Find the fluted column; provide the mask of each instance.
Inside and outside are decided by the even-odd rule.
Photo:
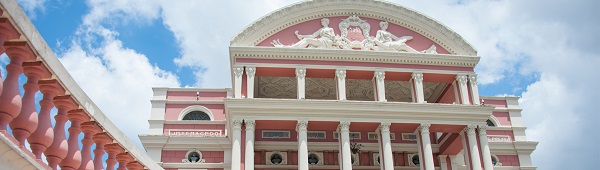
[[[75,109],[77,110],[72,110],[68,112],[68,118],[71,124],[70,128],[68,130],[69,134],[68,141],[68,149],[67,156],[61,161],[60,165],[61,169],[70,169],[74,170],[79,168],[81,166],[82,158],[81,152],[79,148],[79,142],[78,137],[81,132],[81,123],[90,119],[85,112],[81,109]]]
[[[247,98],[254,98],[254,83],[256,68],[254,67],[250,67],[248,66],[244,69],[246,70],[247,82],[247,95],[246,93]]]
[[[337,71],[336,69],[337,87],[337,95],[338,95],[337,99],[340,100],[346,100],[346,85],[345,81],[346,75],[346,70],[344,70],[338,69]]]
[[[2,90],[2,95],[0,95],[0,130],[6,130],[8,122],[9,123],[20,114],[21,110],[22,104],[18,80],[20,76],[23,72],[22,62],[35,59],[35,56],[32,52],[28,47],[26,42],[5,42],[6,49],[6,53],[10,59],[10,63],[6,67],[7,72],[7,76],[4,82],[4,86]]]
[[[463,74],[459,74],[456,76],[456,80],[458,84],[459,93],[461,101],[460,100],[461,104],[465,104],[466,105],[470,104],[469,100],[467,84],[467,76]]]
[[[385,90],[385,72],[383,71],[376,71],[374,74],[375,81],[376,87],[377,101],[386,101]]]
[[[46,151],[44,152],[47,158],[48,163],[51,168],[56,169],[58,164],[67,156],[68,144],[66,139],[65,130],[65,124],[67,120],[67,112],[72,109],[76,108],[75,103],[70,96],[58,96],[54,98],[54,103],[58,111],[55,117],[54,117],[56,122],[53,129],[54,137],[52,144],[48,147]]]
[[[50,80],[46,81],[42,80],[43,81],[39,81],[39,86],[40,90],[43,95],[42,99],[39,103],[41,108],[38,117],[38,126],[36,129],[28,139],[31,149],[33,153],[36,157],[36,159],[41,159],[41,156],[52,143],[54,139],[54,133],[52,127],[51,119],[50,114],[52,108],[54,107],[53,98],[58,94],[64,93],[62,89],[58,89],[61,87],[56,80]]]
[[[306,69],[304,68],[296,68],[296,72],[297,84],[297,99],[305,99],[305,93],[306,88],[305,87],[305,83]]]
[[[423,103],[425,102],[424,98],[423,85],[423,74],[419,72],[414,72],[416,73],[412,73],[412,83],[414,92],[413,97],[413,102],[419,103]]]
[[[116,158],[119,164],[117,170],[127,170],[127,168],[126,166],[129,162],[133,160],[132,156],[127,153],[123,152],[124,153],[119,153]]]
[[[93,138],[92,138],[96,145],[94,152],[94,159],[93,161],[95,170],[100,170],[104,169],[103,162],[103,160],[102,160],[105,153],[105,145],[110,143],[111,141],[112,143],[112,138],[105,132],[101,133],[100,133],[93,135]]]
[[[20,114],[9,124],[12,130],[12,133],[19,143],[20,147],[25,145],[25,141],[36,129],[38,125],[38,115],[36,111],[35,98],[35,94],[39,91],[38,82],[42,77],[44,78],[49,77],[49,74],[45,68],[39,68],[43,67],[41,62],[23,62],[25,75],[27,78],[27,83],[23,85],[24,90],[24,94],[22,106]]]
[[[419,126],[420,131],[422,144],[423,148],[423,157],[424,161],[423,162],[425,166],[425,170],[434,170],[434,161],[431,144],[430,134],[429,129],[431,125],[430,124],[422,123],[420,127]]]
[[[234,79],[234,98],[242,98],[242,77],[244,70],[243,66],[235,66],[233,67]]]
[[[471,90],[470,92],[473,104],[476,105],[480,105],[480,101],[479,97],[477,81],[477,76],[476,74],[472,74],[468,76],[470,89]]]
[[[306,120],[299,120],[297,123],[296,129],[298,133],[298,169],[301,170],[308,170],[308,156],[307,135],[307,131],[308,121]]]
[[[255,120],[247,119],[244,120],[244,121],[246,129],[245,130],[246,143],[245,148],[245,170],[254,170],[254,152],[255,124]]]
[[[481,164],[478,146],[477,147],[476,132],[475,134],[476,125],[466,125],[468,126],[464,129],[467,133],[468,142],[470,154],[470,161],[472,166],[471,166],[473,170],[481,170]]]
[[[109,144],[105,145],[105,149],[108,154],[108,160],[107,158],[106,163],[107,165],[106,170],[114,170],[117,160],[116,161],[117,154],[124,152],[124,149],[117,143],[111,143],[113,144]]]
[[[350,143],[350,139],[349,132],[350,122],[346,121],[341,121],[338,127],[340,131],[340,136],[342,147],[341,146],[342,160],[342,170],[352,170],[352,161]]]
[[[487,125],[479,125],[478,131],[479,133],[479,140],[481,147],[482,158],[484,167],[485,170],[492,170],[493,168],[493,163],[492,163],[490,150],[487,138],[487,134],[486,129],[487,129]]]
[[[384,170],[394,170],[394,165],[392,149],[391,142],[390,133],[390,129],[391,123],[389,122],[382,122],[379,126],[380,136],[382,141],[381,142],[382,147],[383,151],[383,154],[380,154],[380,160],[383,164]]]
[[[235,120],[231,120],[232,126],[232,155],[231,162],[232,160],[231,166],[231,170],[240,170],[241,168],[241,146],[240,142],[241,138],[241,134],[242,120],[240,119],[233,119]]]
[[[93,121],[89,121],[81,124],[81,129],[84,133],[84,137],[81,141],[83,146],[81,152],[81,164],[78,169],[81,170],[92,169],[94,168],[94,164],[92,160],[92,158],[91,147],[94,142],[92,138],[94,134],[101,132],[101,130],[99,126]]]

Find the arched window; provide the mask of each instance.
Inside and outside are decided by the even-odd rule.
[[[319,163],[319,156],[317,154],[311,153],[310,155],[309,153],[308,159],[308,163],[311,165],[315,165]]]
[[[497,126],[489,119],[487,121],[486,120],[487,126],[494,127],[492,126]]]
[[[210,116],[204,112],[200,111],[194,111],[187,113],[183,118],[182,120],[211,120]]]

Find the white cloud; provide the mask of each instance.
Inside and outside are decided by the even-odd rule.
[[[16,1],[20,4],[24,11],[26,11],[29,17],[33,19],[35,19],[37,15],[37,12],[44,12],[46,8],[45,7],[46,0],[18,0]]]

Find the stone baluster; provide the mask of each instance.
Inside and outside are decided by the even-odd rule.
[[[104,169],[103,162],[103,157],[105,153],[105,145],[106,145],[112,142],[112,138],[105,132],[102,133],[94,134],[93,138],[92,138],[96,145],[96,147],[94,151],[94,161],[93,159],[94,165],[94,169],[96,170],[100,170]],[[108,161],[107,159],[107,163],[108,165]]]
[[[64,89],[59,85],[57,80],[42,80],[38,82],[40,90],[43,95],[43,99],[39,103],[41,107],[40,112],[38,116],[38,127],[28,139],[31,149],[33,153],[36,157],[36,159],[41,159],[41,155],[52,143],[54,139],[54,134],[52,126],[50,114],[51,110],[54,106],[53,99],[58,94],[64,94]],[[47,158],[49,156],[46,154]]]
[[[71,123],[71,125],[68,130],[69,134],[68,141],[68,152],[66,157],[61,161],[60,165],[61,169],[73,170],[77,169],[81,166],[82,158],[81,152],[79,148],[79,142],[78,138],[81,131],[81,123],[89,120],[90,119],[84,111],[83,109],[75,109],[77,110],[72,110],[68,112],[68,118]]]
[[[111,143],[113,144],[109,144],[105,145],[105,149],[108,154],[108,160],[107,158],[106,163],[107,165],[106,170],[114,170],[114,168],[117,162],[116,158],[117,156],[117,154],[124,152],[124,149],[117,143]]]
[[[0,95],[0,130],[6,130],[7,126],[12,120],[18,116],[21,111],[22,103],[19,86],[18,80],[23,71],[22,63],[26,61],[35,60],[35,56],[25,41],[18,41],[13,42],[7,42],[4,44],[6,49],[6,53],[10,59],[10,63],[6,67],[7,72],[7,76],[4,82],[4,86],[2,90],[2,95]]]
[[[144,168],[144,167],[140,162],[136,161],[130,161],[132,162],[127,163],[126,167],[128,168],[126,169],[133,170],[143,170]]]
[[[17,140],[20,146],[24,147],[25,141],[36,129],[38,125],[38,115],[36,111],[35,98],[35,94],[39,91],[38,82],[41,78],[48,78],[50,75],[49,71],[45,69],[42,62],[38,61],[36,62],[27,62],[23,63],[25,75],[27,76],[27,83],[23,85],[24,90],[24,94],[21,112],[9,125],[12,130],[14,136]]]
[[[125,152],[118,154],[116,158],[119,164],[117,170],[127,170],[127,169],[126,165],[133,160],[132,156]]]
[[[45,153],[49,166],[54,169],[56,169],[57,165],[67,156],[68,146],[66,139],[65,128],[65,124],[67,120],[67,111],[77,108],[72,98],[68,95],[65,96],[58,96],[54,98],[54,103],[58,111],[55,117],[56,122],[53,130],[54,138],[51,146],[46,149]]]
[[[101,130],[99,126],[93,121],[89,121],[81,124],[81,129],[84,133],[84,137],[81,141],[83,145],[81,152],[81,164],[79,168],[79,170],[93,169],[94,168],[94,164],[92,160],[91,149],[91,147],[94,142],[92,138],[94,134],[101,132]]]
[[[8,40],[14,39],[18,39],[20,35],[10,22],[10,20],[6,17],[0,17],[0,54],[4,53],[5,51],[4,43]],[[0,94],[3,89],[3,84],[1,80],[1,73],[0,75]]]

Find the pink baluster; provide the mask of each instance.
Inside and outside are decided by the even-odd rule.
[[[79,168],[81,164],[82,158],[81,152],[79,148],[79,144],[78,137],[81,132],[80,126],[82,122],[88,121],[90,120],[89,116],[85,113],[83,109],[75,109],[77,110],[72,110],[68,112],[68,117],[71,123],[71,127],[68,130],[69,134],[68,141],[68,152],[66,157],[59,164],[62,170],[74,170]]]
[[[102,133],[94,134],[93,139],[96,145],[96,147],[94,151],[94,169],[97,170],[102,170],[104,169],[102,159],[103,155],[104,157],[105,149],[105,145],[110,143],[112,142],[112,138],[105,132]]]
[[[114,170],[114,168],[117,162],[116,158],[117,154],[125,152],[124,151],[124,149],[117,143],[111,143],[113,144],[109,144],[105,145],[105,149],[108,154],[108,158],[106,161],[107,165],[106,170]]]
[[[20,90],[18,86],[18,77],[23,73],[22,63],[25,61],[35,60],[35,56],[25,41],[15,41],[13,42],[5,42],[4,45],[6,49],[6,53],[10,59],[10,63],[6,67],[8,73],[4,83],[4,87],[1,95],[0,96],[0,130],[5,130],[8,123],[18,116],[21,110],[22,103],[20,94]]]
[[[91,149],[92,144],[94,143],[92,138],[94,134],[101,132],[101,130],[99,126],[93,121],[88,121],[90,122],[85,122],[81,124],[81,128],[84,134],[84,138],[82,140],[83,148],[82,146],[81,157],[81,164],[79,168],[78,169],[80,170],[93,169],[94,165],[92,160]]]
[[[8,40],[14,39],[18,39],[20,35],[19,34],[17,30],[13,27],[8,18],[4,17],[0,17],[0,54],[5,52],[4,42],[5,42]],[[0,92],[3,90],[2,81],[0,81]],[[0,14],[4,12],[0,10]]]
[[[54,103],[58,111],[57,115],[55,117],[56,123],[54,129],[54,139],[52,145],[44,152],[47,157],[48,164],[52,169],[57,169],[57,165],[67,156],[68,144],[66,140],[65,129],[65,124],[67,120],[67,112],[77,108],[77,106],[70,96],[66,95],[67,96],[58,96],[54,98]]]
[[[130,154],[123,152],[125,153],[121,153],[117,155],[117,158],[116,158],[119,163],[119,165],[117,169],[118,170],[127,170],[127,166],[126,168],[127,163],[128,163],[134,159],[129,155]]]
[[[23,65],[25,74],[27,77],[27,83],[23,85],[24,91],[25,89],[23,100],[23,106],[19,115],[9,124],[13,132],[14,137],[16,138],[20,146],[24,147],[25,141],[36,129],[38,126],[38,116],[36,110],[35,99],[35,95],[39,89],[38,85],[38,81],[42,78],[46,78],[50,77],[50,73],[45,69],[42,62],[39,61],[35,62],[24,62]]]
[[[137,161],[133,161],[131,162],[130,162],[126,165],[127,169],[132,170],[143,170],[144,168],[144,166]]]
[[[41,155],[52,143],[54,139],[54,133],[52,127],[50,114],[51,110],[54,106],[53,99],[58,94],[64,94],[64,89],[59,85],[57,80],[42,80],[38,82],[40,90],[43,95],[43,99],[39,103],[41,107],[39,115],[38,114],[39,120],[38,126],[34,133],[27,139],[33,152],[37,159],[41,159]],[[48,157],[48,154],[45,155]]]

